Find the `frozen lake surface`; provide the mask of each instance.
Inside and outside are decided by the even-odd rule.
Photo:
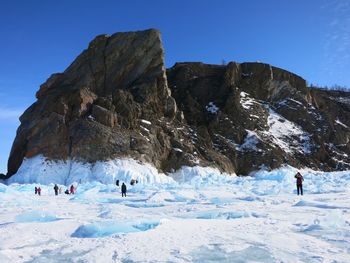
[[[305,177],[304,196],[295,195],[294,168],[286,168],[270,172],[261,172],[252,177],[241,178],[233,176],[229,177],[216,174],[212,171],[203,174],[185,170],[183,175],[173,174],[174,179],[148,183],[140,183],[134,186],[128,185],[128,194],[126,198],[121,198],[120,189],[112,184],[103,184],[96,182],[77,184],[76,195],[64,195],[54,196],[53,185],[42,185],[42,196],[33,195],[35,184],[22,184],[0,185],[0,262],[199,262],[350,262],[350,172],[326,173],[318,173],[310,171],[302,171]]]

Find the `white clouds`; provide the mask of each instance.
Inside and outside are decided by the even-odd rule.
[[[0,120],[7,120],[11,121],[12,120],[17,121],[20,116],[22,115],[23,111],[23,110],[18,109],[0,108]]]

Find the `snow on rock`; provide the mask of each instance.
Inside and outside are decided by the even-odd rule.
[[[297,110],[301,107],[305,107],[302,102],[296,100],[291,98],[288,98],[278,102],[277,104],[280,108],[281,106],[285,107],[289,107],[288,108],[293,110]]]
[[[349,127],[343,123],[338,119],[337,120],[336,118],[335,123],[345,128],[349,129]]]
[[[174,151],[179,152],[184,152],[179,148],[174,148],[173,147]]]
[[[350,104],[350,98],[346,97],[331,97],[329,98],[337,101],[341,103],[348,104]]]
[[[141,119],[141,122],[145,124],[149,125],[153,124],[151,122],[147,120]]]
[[[140,126],[141,129],[148,133],[150,132],[150,130],[142,126]]]
[[[253,105],[257,103],[253,98],[249,97],[249,94],[245,92],[242,91],[240,94],[240,102],[243,108],[249,110]]]
[[[91,115],[89,115],[88,118],[89,120],[94,121],[95,121],[95,118]]]
[[[302,128],[278,114],[269,107],[269,114],[268,121],[269,131],[265,133],[272,137],[272,142],[278,146],[286,152],[291,154],[294,152],[301,152],[307,154],[311,152],[310,138],[310,134],[302,130]]]
[[[259,142],[261,140],[257,133],[249,130],[245,130],[247,131],[247,135],[244,141],[244,143],[236,147],[236,150],[241,151],[259,151],[259,150],[256,146]]]
[[[217,113],[219,109],[213,102],[209,102],[207,106],[206,105],[206,110],[211,113],[214,114],[216,114]]]
[[[242,77],[249,77],[253,76],[253,73],[251,72],[246,73],[242,72],[241,76],[242,74]]]

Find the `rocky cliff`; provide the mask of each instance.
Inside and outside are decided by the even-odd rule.
[[[127,157],[153,164],[157,169],[165,172],[177,169],[184,165],[192,166],[197,165],[217,167],[223,171],[245,174],[262,167],[275,168],[285,164],[328,170],[349,169],[350,135],[350,95],[346,92],[333,92],[307,88],[305,80],[290,72],[262,63],[230,63],[226,65],[209,65],[201,63],[178,63],[166,71],[164,64],[164,52],[159,33],[156,29],[136,32],[117,33],[110,36],[102,35],[95,38],[89,45],[63,73],[53,74],[40,88],[36,95],[38,100],[24,112],[8,161],[8,178],[16,173],[24,159],[42,155],[51,160],[74,160],[92,163],[96,161]]]

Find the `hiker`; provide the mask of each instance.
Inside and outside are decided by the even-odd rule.
[[[131,179],[130,184],[132,187],[134,184],[138,184],[138,180],[136,179]]]
[[[121,187],[122,194],[122,198],[124,195],[126,198],[126,194],[127,188],[124,182],[123,183]]]
[[[38,192],[38,189],[39,188],[35,187],[35,196]]]
[[[66,189],[65,192],[66,195],[69,195],[70,194],[68,189]]]
[[[40,197],[41,195],[41,190],[40,185],[37,189],[37,192]]]
[[[57,197],[58,193],[58,189],[59,189],[56,183],[54,187],[55,194]]]
[[[296,179],[297,190],[297,194],[298,196],[300,191],[301,195],[303,195],[303,193],[302,182],[304,181],[303,176],[299,173],[301,172],[297,172],[297,175],[296,173],[295,177],[297,180]]]
[[[70,187],[70,194],[74,194],[74,188],[73,183]]]
[[[119,180],[120,179],[116,180],[116,186],[119,186]]]

